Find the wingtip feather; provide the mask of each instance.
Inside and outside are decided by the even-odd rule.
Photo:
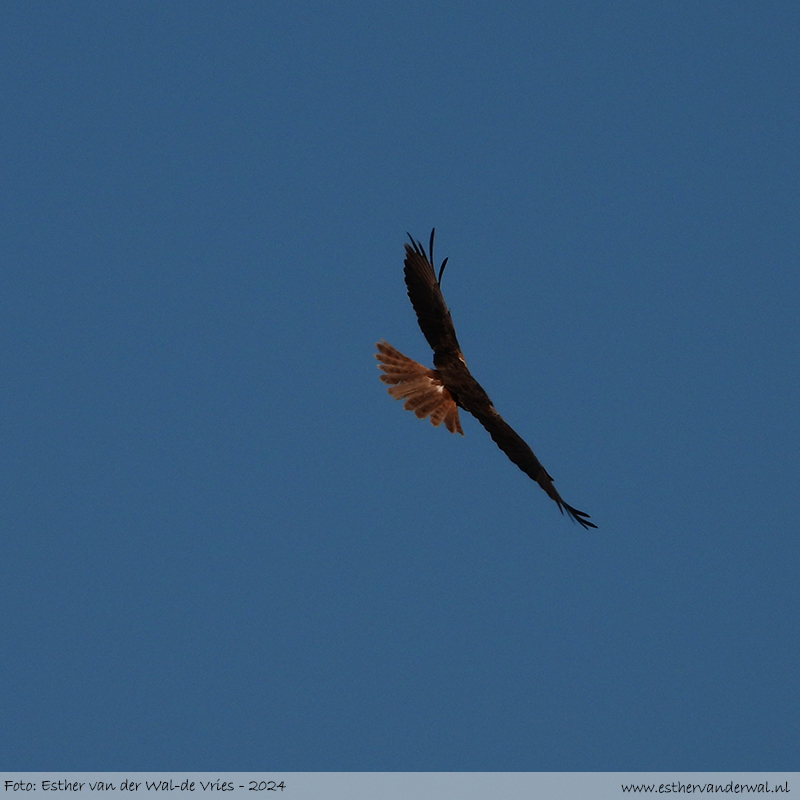
[[[562,502],[559,506],[563,514],[565,510],[572,519],[586,529],[590,528],[597,529],[597,525],[589,521],[590,515]]]

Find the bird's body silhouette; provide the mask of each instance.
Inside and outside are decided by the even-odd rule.
[[[383,340],[377,343],[379,367],[383,372],[380,380],[389,385],[388,392],[394,399],[404,399],[404,408],[413,411],[420,420],[429,416],[433,425],[438,426],[443,422],[449,432],[463,434],[458,415],[458,408],[465,410],[477,419],[508,458],[539,485],[560,509],[585,528],[596,527],[589,519],[589,515],[570,506],[561,497],[553,485],[553,481],[524,440],[507,424],[496,410],[486,392],[468,370],[458,343],[450,313],[443,298],[440,282],[447,260],[443,261],[437,277],[433,264],[434,229],[431,233],[429,255],[425,253],[423,246],[409,235],[411,245],[405,244],[404,275],[408,293],[421,330],[433,351],[434,369],[429,369],[405,356]]]

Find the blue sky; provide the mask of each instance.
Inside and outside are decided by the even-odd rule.
[[[613,3],[271,2],[6,3],[0,13],[0,198],[1,326],[0,763],[5,770],[798,770],[800,672],[798,572],[799,207],[800,9],[795,3]],[[502,455],[476,421],[463,414],[464,439],[416,420],[384,392],[372,354],[379,337],[421,362],[431,359],[401,281],[405,231],[425,240],[435,224],[438,256],[451,258],[443,284],[467,361],[501,412],[534,449],[568,502],[590,513],[600,530],[582,531]]]

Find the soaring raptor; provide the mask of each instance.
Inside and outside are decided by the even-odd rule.
[[[565,502],[554,487],[552,479],[526,443],[499,415],[485,391],[468,370],[459,345],[452,320],[441,291],[441,278],[448,259],[443,260],[437,277],[433,264],[434,229],[431,233],[428,256],[421,243],[409,236],[412,245],[405,244],[405,284],[422,332],[433,350],[434,369],[429,369],[407,357],[382,340],[376,344],[378,351],[375,355],[383,372],[380,380],[389,385],[388,392],[393,398],[405,400],[403,407],[422,419],[429,416],[434,427],[444,423],[449,432],[463,434],[458,415],[459,407],[472,414],[483,426],[507,457],[539,485],[560,509],[585,528],[596,528],[586,513],[576,509]]]

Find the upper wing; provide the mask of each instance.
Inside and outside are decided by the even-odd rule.
[[[430,258],[425,254],[422,244],[411,237],[411,245],[405,244],[406,254],[404,272],[408,295],[416,313],[419,325],[434,353],[461,353],[459,347],[450,313],[445,303],[433,265],[433,246],[434,230],[431,234],[430,247]],[[447,260],[446,258],[440,269],[440,278]]]
[[[572,518],[585,528],[596,528],[597,526],[589,521],[589,515],[572,507],[563,500],[553,485],[553,480],[538,460],[529,446],[502,418],[491,404],[487,409],[475,409],[467,408],[481,423],[501,450],[524,472],[537,482],[552,500],[556,502],[563,515],[565,510]]]

